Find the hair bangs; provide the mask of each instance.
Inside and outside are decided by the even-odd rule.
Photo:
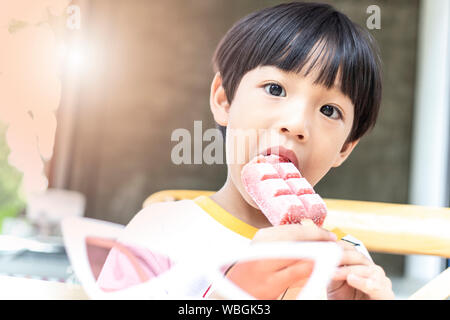
[[[328,89],[336,88],[349,97],[355,107],[353,128],[347,141],[356,140],[375,125],[381,99],[381,61],[376,43],[371,34],[328,4],[294,2],[275,6],[250,14],[239,21],[229,30],[216,49],[213,59],[214,72],[220,72],[227,97],[230,103],[244,74],[260,66],[274,66],[286,72],[293,72],[304,76],[313,75],[315,84],[324,86]]]
[[[274,66],[288,72],[294,72],[303,76],[307,76],[313,72],[315,76],[314,84],[321,85],[329,89],[333,87],[337,88],[350,98],[355,105],[362,98],[358,96],[358,92],[363,92],[362,88],[358,88],[361,84],[361,76],[376,69],[367,65],[366,55],[370,53],[367,48],[367,52],[358,48],[354,40],[350,30],[341,30],[341,23],[334,23],[334,28],[329,25],[321,30],[314,25],[309,25],[300,30],[296,30],[296,33],[287,39],[279,38],[265,57],[261,59],[260,66],[269,65]],[[350,32],[343,36],[341,32]],[[363,83],[367,84],[367,79],[363,79]],[[328,21],[328,24],[333,24],[333,21]]]

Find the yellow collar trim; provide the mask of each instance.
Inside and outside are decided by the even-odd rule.
[[[249,239],[252,239],[258,230],[258,229],[246,223],[232,215],[207,196],[200,196],[192,200],[205,211],[213,218],[221,224],[231,230]]]

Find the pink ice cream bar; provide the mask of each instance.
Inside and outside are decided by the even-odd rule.
[[[300,223],[304,219],[311,219],[317,226],[322,226],[327,213],[326,205],[322,199],[313,189],[306,179],[302,177],[300,173],[294,165],[283,158],[273,154],[268,156],[258,156],[244,166],[241,173],[241,177],[245,189],[268,219],[273,225],[277,225],[295,223]]]

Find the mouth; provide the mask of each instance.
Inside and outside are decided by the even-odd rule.
[[[290,162],[293,163],[296,168],[299,169],[298,165],[299,165],[295,152],[282,146],[274,146],[276,147],[271,147],[265,150],[262,154],[262,155],[267,156],[272,154],[280,156],[280,157],[285,159]]]

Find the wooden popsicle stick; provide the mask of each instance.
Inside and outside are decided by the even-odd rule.
[[[450,295],[450,268],[448,268],[437,276],[437,277],[430,281],[425,285],[409,297],[408,300],[443,300],[447,299]]]

